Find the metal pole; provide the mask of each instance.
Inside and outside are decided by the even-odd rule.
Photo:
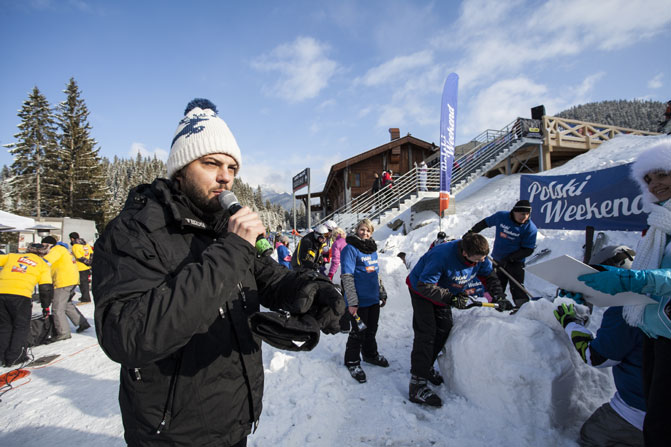
[[[296,234],[295,236],[297,226],[296,225],[296,195],[294,190],[292,197],[293,195],[293,229],[292,233],[293,241],[294,245],[293,246],[295,250],[296,244]]]
[[[311,207],[310,186],[310,168],[307,168],[307,174],[308,180],[307,187],[308,185],[307,200],[307,224],[308,230],[312,228],[311,221]]]

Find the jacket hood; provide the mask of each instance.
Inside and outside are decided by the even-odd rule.
[[[649,147],[641,153],[631,167],[630,176],[638,185],[643,196],[643,202],[645,206],[657,202],[656,197],[648,191],[648,188],[644,178],[647,173],[660,170],[667,171],[671,171],[671,137],[665,137],[661,138],[657,138],[649,144]]]

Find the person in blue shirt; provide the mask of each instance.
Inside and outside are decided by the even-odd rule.
[[[289,239],[286,235],[281,235],[279,238],[276,250],[277,250],[277,258],[279,264],[291,269],[291,260],[292,256],[290,250],[288,249]]]
[[[354,379],[361,383],[366,383],[366,375],[360,365],[361,356],[366,363],[384,367],[390,366],[387,359],[379,353],[376,338],[380,313],[380,308],[386,304],[387,296],[379,275],[377,248],[375,241],[371,238],[374,228],[369,219],[364,219],[358,223],[354,234],[346,238],[347,245],[343,248],[340,256],[341,268],[341,281],[348,310],[352,317],[358,316],[366,327],[362,330],[353,327],[347,341],[344,359],[345,365]]]
[[[478,233],[484,229],[492,226],[496,226],[496,232],[492,257],[496,262],[497,266],[505,270],[518,282],[523,285],[524,281],[524,264],[525,258],[532,254],[536,247],[537,226],[530,220],[531,206],[528,200],[519,200],[510,212],[500,211],[482,220],[474,225],[468,232]],[[530,299],[525,292],[511,282],[509,287],[516,307],[520,306]],[[496,271],[504,292],[510,279],[502,271]]]
[[[462,239],[449,242],[435,246],[421,257],[406,279],[410,294],[413,311],[413,324],[414,338],[411,356],[411,377],[409,389],[410,402],[439,407],[442,403],[440,397],[428,387],[427,380],[437,386],[443,383],[443,378],[433,365],[448,338],[452,325],[452,306],[462,310],[467,306],[468,300],[465,290],[473,279],[478,276],[484,279],[487,291],[491,294],[500,311],[512,309],[512,304],[506,299],[491,262],[487,257],[489,250],[489,244],[484,236],[474,233],[467,233]]]

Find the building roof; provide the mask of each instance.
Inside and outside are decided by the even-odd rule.
[[[410,143],[417,146],[433,150],[438,150],[438,146],[433,143],[430,143],[407,134],[406,136],[395,139],[382,145],[364,152],[332,165],[324,185],[323,191],[327,191],[336,173],[341,170],[349,166],[390,150],[395,147]]]

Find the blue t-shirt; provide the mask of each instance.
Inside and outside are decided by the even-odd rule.
[[[357,294],[359,302],[359,307],[368,307],[379,303],[378,257],[377,252],[366,254],[356,248],[352,244],[348,244],[341,250],[341,275],[352,274],[354,279]],[[344,298],[347,300],[346,293]]]
[[[530,218],[526,223],[521,225],[517,223],[512,219],[509,211],[500,211],[486,218],[485,221],[489,227],[496,226],[496,232],[494,246],[492,253],[492,258],[496,260],[501,260],[510,254],[517,251],[521,248],[535,248],[536,244],[537,228]],[[524,261],[524,258],[519,261]]]
[[[285,245],[281,244],[277,248],[277,255],[279,264],[291,269],[291,254],[288,248]]]
[[[421,257],[409,275],[409,280],[413,289],[417,290],[417,283],[422,282],[426,284],[436,284],[440,287],[448,290],[452,293],[466,293],[470,284],[476,276],[488,276],[492,271],[491,261],[487,258],[483,261],[472,266],[468,266],[460,260],[460,239],[435,246]]]
[[[621,398],[630,406],[645,411],[645,399],[643,393],[643,376],[642,372],[643,352],[643,341],[645,336],[640,329],[627,324],[622,315],[622,306],[618,307],[610,307],[604,312],[601,325],[596,334],[595,338],[590,344],[590,349],[607,358],[621,362],[611,368],[615,384]]]

